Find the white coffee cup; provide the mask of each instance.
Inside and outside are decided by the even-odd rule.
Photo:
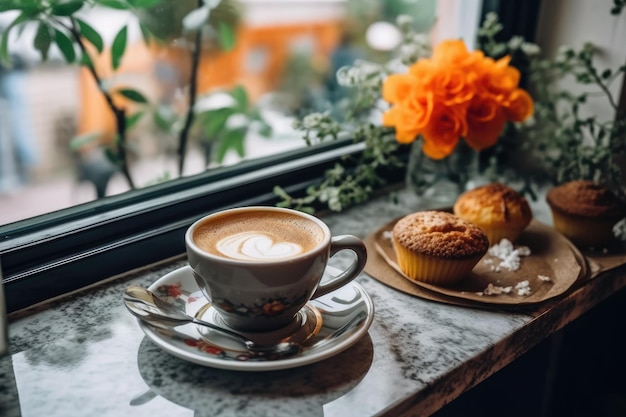
[[[185,235],[185,240],[188,259],[198,285],[227,325],[235,329],[243,331],[268,331],[288,325],[294,318],[296,314],[309,300],[326,294],[348,283],[361,273],[367,260],[367,253],[364,243],[353,235],[332,236],[328,226],[317,217],[295,210],[272,207],[255,206],[230,209],[205,216],[190,226]],[[320,283],[330,257],[342,250],[351,250],[357,255],[346,270],[327,282]]]

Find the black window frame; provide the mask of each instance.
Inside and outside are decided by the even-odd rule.
[[[275,205],[278,201],[272,189],[278,184],[294,195],[302,195],[308,187],[322,180],[325,172],[339,162],[350,168],[358,161],[364,144],[355,144],[349,139],[342,139],[307,148],[294,150],[269,157],[246,161],[239,164],[180,179],[73,207],[0,227],[0,261],[2,265],[7,311],[11,313],[131,270],[184,254],[184,231],[195,220],[207,214],[231,207],[253,205]],[[402,180],[401,172],[390,173],[389,179]]]
[[[322,180],[325,172],[339,162],[349,169],[357,165],[364,144],[355,144],[349,137],[314,146],[254,160],[149,187],[6,225],[0,227],[0,265],[2,269],[7,311],[11,313],[140,267],[184,254],[184,231],[192,222],[206,214],[231,207],[249,205],[274,205],[278,201],[272,189],[278,184],[294,195],[302,195],[309,186]],[[500,0],[485,0],[483,4],[483,17],[487,11],[506,12],[503,21],[505,28],[521,14],[511,10],[516,7],[529,19],[537,19],[540,0],[530,0],[526,2],[508,2]],[[384,173],[388,184],[403,181],[403,172],[398,169]],[[534,39],[534,25],[516,26],[516,32],[530,40]],[[401,147],[398,152],[400,157],[407,156],[406,148]]]

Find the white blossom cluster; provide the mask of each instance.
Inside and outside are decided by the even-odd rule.
[[[346,66],[342,67],[338,70],[336,75],[338,84],[345,87],[379,87],[386,75],[381,66],[377,64],[363,60],[356,60],[352,66]]]

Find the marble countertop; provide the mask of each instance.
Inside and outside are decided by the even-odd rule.
[[[321,362],[288,370],[257,372],[228,371],[195,365],[164,352],[144,336],[135,319],[126,310],[122,302],[123,291],[130,284],[148,286],[166,273],[187,265],[182,257],[113,279],[109,282],[59,299],[27,313],[15,314],[9,319],[10,355],[0,358],[0,416],[169,416],[353,416],[429,415],[515,359],[551,334],[626,285],[626,274],[623,269],[609,277],[603,276],[532,314],[466,308],[433,302],[402,293],[364,274],[358,280],[374,302],[376,313],[368,334],[347,350]],[[365,237],[390,220],[417,209],[417,201],[410,193],[399,192],[398,203],[391,203],[388,196],[382,196],[365,205],[324,217],[334,234],[350,233]],[[536,218],[546,215],[539,206],[535,211]]]

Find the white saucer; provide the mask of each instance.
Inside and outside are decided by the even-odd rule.
[[[138,319],[140,327],[147,337],[164,351],[180,358],[200,365],[224,369],[246,371],[266,371],[293,368],[321,361],[337,354],[352,346],[367,333],[374,316],[374,308],[372,300],[363,288],[353,281],[340,289],[311,301],[307,305],[299,314],[299,318],[289,331],[294,334],[246,334],[252,338],[259,337],[279,340],[286,337],[305,342],[303,351],[292,357],[276,359],[251,357],[226,337],[218,336],[216,332],[208,332],[191,323],[173,329],[166,326],[162,328],[153,327]],[[199,312],[204,320],[218,320],[202,294],[193,277],[190,267],[185,266],[163,276],[150,286],[150,290],[160,295],[167,295],[167,300],[178,305],[193,317]],[[326,273],[332,275],[336,274],[334,267],[328,267]]]

